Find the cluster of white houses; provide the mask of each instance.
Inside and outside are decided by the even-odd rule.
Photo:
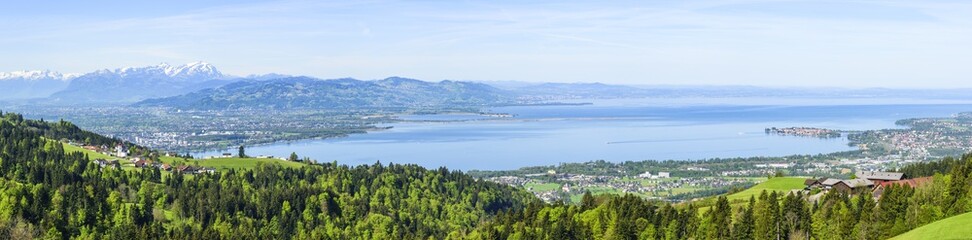
[[[156,162],[146,159],[142,159],[138,156],[133,158],[129,159],[135,168],[157,168],[164,171],[169,171],[178,172],[186,174],[215,173],[217,169],[210,167],[200,167],[185,165],[181,165],[173,167],[169,164]],[[93,162],[103,168],[121,168],[121,165],[118,160],[95,159]]]
[[[149,159],[145,159],[141,156],[134,156],[130,157],[129,151],[123,145],[119,144],[112,147],[105,145],[98,146],[88,145],[79,146],[87,150],[97,152],[102,154],[119,158],[126,159],[132,163],[135,168],[157,168],[164,171],[169,171],[178,172],[186,174],[211,173],[215,173],[217,169],[209,167],[201,167],[184,165],[176,166],[172,166],[166,163],[155,162]],[[93,162],[103,168],[121,168],[120,160],[95,159]],[[166,153],[167,156],[176,155],[173,153]],[[78,144],[71,142],[72,145],[78,146]]]
[[[106,145],[96,146],[86,145],[81,147],[87,150],[97,152],[106,155],[122,158],[128,157],[128,150],[124,148],[124,146],[118,143],[114,148],[110,148]]]
[[[914,187],[922,185],[930,181],[931,177],[908,179],[904,173],[890,172],[861,171],[855,173],[856,179],[850,179],[825,178],[815,179],[809,179],[805,180],[806,189],[810,189],[817,188],[825,190],[834,190],[849,194],[854,194],[861,193],[865,191],[871,191],[875,198],[879,197],[885,188],[892,185],[904,185]]]
[[[647,171],[643,173],[636,176],[639,178],[650,179],[669,178],[671,177],[669,172],[657,172],[659,173],[654,175]]]
[[[172,166],[166,163],[155,162],[149,159],[145,159],[141,156],[136,156],[129,158],[129,152],[124,146],[119,144],[112,149],[105,145],[99,146],[94,146],[86,145],[81,147],[85,149],[107,155],[125,159],[126,158],[132,163],[135,168],[157,168],[164,171],[173,171],[187,174],[210,173],[215,173],[217,169],[209,167],[200,167],[184,165],[176,166]],[[121,165],[118,160],[95,159],[93,162],[103,168],[121,168]]]

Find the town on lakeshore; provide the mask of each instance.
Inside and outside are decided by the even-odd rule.
[[[972,114],[962,113],[952,117],[904,119],[896,123],[909,128],[843,132],[838,130],[809,127],[766,128],[766,133],[787,136],[831,138],[847,134],[850,145],[857,146],[858,150],[814,155],[799,155],[780,157],[759,157],[692,161],[626,162],[616,163],[601,161],[582,163],[566,163],[556,166],[539,166],[507,171],[473,171],[469,173],[495,182],[522,187],[548,202],[565,201],[577,201],[585,192],[602,193],[631,193],[648,198],[672,201],[684,201],[719,193],[728,193],[753,186],[775,175],[794,176],[817,179],[817,183],[809,185],[826,189],[835,187],[842,190],[869,188],[876,191],[877,196],[884,180],[858,177],[869,181],[850,179],[856,173],[873,173],[892,172],[913,163],[934,161],[947,156],[957,156],[972,150]],[[905,184],[920,184],[923,180],[916,180]],[[898,173],[896,180],[907,180]]]

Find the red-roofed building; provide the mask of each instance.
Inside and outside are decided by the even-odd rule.
[[[915,188],[913,187],[918,187],[928,183],[929,182],[933,180],[933,177],[923,177],[921,178],[907,179],[895,181],[885,182],[884,182],[878,185],[886,187],[888,186],[897,184],[898,185],[905,185]]]
[[[884,189],[892,185],[907,186],[914,188],[922,186],[929,183],[933,181],[933,177],[923,177],[921,178],[908,179],[893,181],[889,181],[880,183],[875,185],[872,195],[876,198],[880,198],[881,194],[883,193]]]

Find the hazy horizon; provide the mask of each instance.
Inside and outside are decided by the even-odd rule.
[[[460,81],[484,83],[496,86],[506,86],[519,85],[526,86],[551,83],[558,84],[602,84],[643,88],[702,88],[713,87],[763,88],[767,88],[815,90],[939,90],[962,90],[972,88],[972,86],[944,87],[928,86],[904,87],[870,86],[850,86],[822,85],[804,86],[800,85],[768,84],[759,85],[753,84],[716,83],[709,84],[703,83],[690,83],[686,84],[670,83],[620,83],[608,81],[576,81],[572,82],[562,81],[503,80],[481,79],[426,79],[401,75],[392,75],[374,78],[360,78],[348,76],[318,76],[295,74],[283,72],[273,72],[242,74],[229,73],[224,71],[216,64],[204,61],[195,61],[187,63],[178,63],[162,62],[148,65],[99,68],[84,72],[66,72],[55,69],[23,69],[7,71],[0,71],[0,73],[28,72],[33,71],[46,71],[59,73],[65,76],[77,77],[86,74],[101,71],[116,71],[131,68],[156,67],[162,65],[167,65],[177,67],[197,63],[211,64],[223,73],[228,79],[235,78],[261,77],[261,75],[271,75],[276,74],[288,77],[307,77],[322,80],[354,79],[364,81],[376,81],[391,78],[399,78],[412,79],[429,82],[454,81]],[[69,78],[63,81],[70,81]]]
[[[596,82],[630,85],[732,85],[784,87],[907,88],[972,88],[972,69],[963,64],[972,61],[972,19],[972,3],[956,1],[913,2],[903,1],[744,1],[639,2],[621,2],[413,2],[379,1],[355,2],[278,1],[181,1],[142,3],[91,1],[15,2],[6,4],[13,10],[1,17],[0,30],[7,32],[0,39],[6,46],[0,72],[47,69],[67,73],[83,73],[97,70],[152,65],[164,62],[176,64],[201,60],[211,62],[227,74],[241,75],[275,73],[331,78],[378,79],[394,75],[426,80],[524,81],[531,82]]]

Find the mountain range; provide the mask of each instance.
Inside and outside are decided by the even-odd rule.
[[[879,88],[859,89],[829,88],[774,88],[747,86],[631,86],[596,83],[538,83],[507,81],[475,82],[467,81],[452,81],[430,82],[397,77],[367,81],[348,78],[325,80],[274,73],[238,77],[222,73],[213,65],[203,62],[195,62],[174,67],[164,63],[152,66],[100,70],[84,74],[66,74],[50,71],[19,71],[0,74],[0,101],[28,100],[32,103],[56,105],[111,104],[117,105],[156,106],[199,109],[215,109],[248,107],[284,108],[417,107],[448,105],[479,106],[518,103],[538,103],[571,99],[632,98],[654,97],[659,98],[698,97],[789,97],[812,98],[912,98],[967,99],[968,89],[890,89]]]
[[[19,99],[43,98],[48,96],[67,87],[68,85],[77,75],[65,74],[45,70],[43,71],[18,71],[6,73],[0,73],[0,100]]]
[[[202,89],[216,87],[242,79],[240,78],[223,74],[212,65],[204,62],[195,62],[174,67],[165,63],[153,66],[120,68],[113,70],[104,69],[84,74],[64,74],[52,71],[26,71],[0,72],[0,100],[22,100],[31,99],[53,104],[123,103],[130,103],[146,99],[179,95]],[[278,77],[286,75],[272,74],[270,75],[253,75],[257,78]]]
[[[223,74],[210,64],[203,62],[195,62],[179,66],[171,66],[165,63],[154,66],[124,68],[113,70],[101,70],[81,75],[73,79],[63,90],[54,93],[48,98],[55,103],[128,103],[146,99],[173,96],[199,90],[223,85],[231,82],[233,78]]]
[[[145,100],[134,104],[134,106],[165,107],[173,107],[183,109],[224,109],[247,108],[292,109],[337,108],[410,108],[456,106],[481,106],[512,103],[516,100],[514,94],[480,83],[452,81],[428,82],[405,78],[395,77],[372,81],[365,81],[348,78],[324,80],[307,77],[290,77],[263,81],[255,80],[241,81],[210,89],[206,89],[179,96]]]

